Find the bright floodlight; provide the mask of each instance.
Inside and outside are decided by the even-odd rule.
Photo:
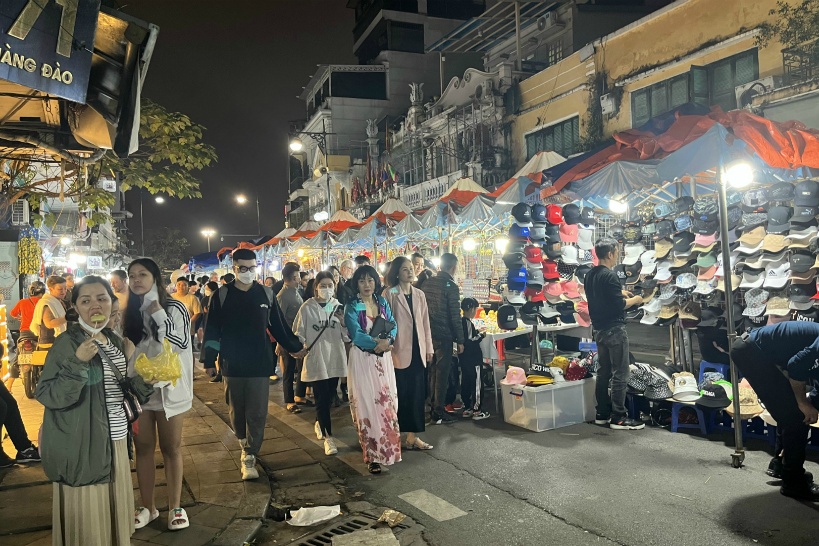
[[[214,236],[216,234],[215,230],[208,228],[201,230],[202,235],[209,238],[210,237]]]
[[[158,204],[162,204],[165,202],[165,198],[161,196],[156,196],[155,198],[155,202]]]
[[[71,244],[72,240],[70,237],[63,237],[60,239],[60,243],[63,245],[67,245]]]
[[[462,246],[464,250],[465,251],[470,252],[474,251],[477,247],[478,245],[476,240],[472,238],[467,238],[463,240]]]
[[[732,164],[726,171],[726,179],[729,185],[736,188],[742,188],[750,185],[753,181],[754,175],[753,170],[750,164],[743,162]]]
[[[323,211],[316,212],[314,215],[314,220],[317,222],[321,222],[325,221],[329,219],[329,213],[325,210],[321,210]]]
[[[494,243],[496,249],[500,254],[505,253],[507,247],[509,243],[509,238],[501,237],[496,239]]]
[[[248,201],[247,200],[246,196],[240,194],[236,196],[236,202],[240,204],[244,204]]]
[[[298,249],[297,254],[298,257],[300,258],[304,256],[304,249]]]
[[[298,138],[293,138],[289,144],[289,146],[290,150],[294,152],[298,152],[302,151],[303,147],[304,147],[302,141]]]
[[[628,204],[626,202],[614,199],[609,201],[609,207],[611,211],[616,214],[622,214],[626,212],[628,208]]]
[[[441,258],[437,256],[431,258],[431,261],[436,268],[439,268],[441,263]]]

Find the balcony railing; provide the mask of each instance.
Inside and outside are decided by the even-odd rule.
[[[787,83],[790,84],[805,82],[819,77],[819,56],[814,46],[811,44],[804,48],[787,48],[782,51],[783,57],[783,68]]]

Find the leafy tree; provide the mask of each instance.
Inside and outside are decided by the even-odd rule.
[[[6,206],[22,198],[27,198],[34,207],[39,206],[43,198],[71,198],[78,202],[80,210],[91,211],[87,218],[89,227],[109,219],[100,209],[114,204],[115,195],[96,186],[101,178],[113,178],[120,172],[123,190],[144,188],[152,194],[162,193],[177,198],[200,198],[198,172],[217,160],[215,149],[202,141],[204,127],[195,123],[186,115],[169,111],[148,99],[142,99],[138,150],[126,158],[119,158],[111,151],[99,152],[91,156],[90,165],[82,165],[78,157],[66,160],[63,170],[50,168],[46,176],[36,166],[35,158],[5,161],[0,170],[0,193],[5,199]]]
[[[179,229],[154,229],[146,231],[145,244],[145,254],[155,260],[162,271],[170,271],[178,269],[183,263],[187,263],[190,256],[188,252],[190,244]]]
[[[773,16],[771,22],[763,23],[760,27],[760,32],[756,39],[757,45],[763,47],[768,45],[774,39],[778,40],[786,47],[816,59],[819,55],[819,42],[817,38],[819,34],[819,0],[803,0],[797,4],[793,4],[778,0],[776,8],[770,10],[769,15]]]

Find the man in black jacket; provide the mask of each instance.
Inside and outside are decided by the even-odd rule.
[[[215,376],[217,356],[225,387],[225,394],[230,410],[231,425],[242,447],[242,480],[259,478],[255,467],[256,457],[262,445],[269,397],[269,376],[273,375],[275,367],[274,348],[268,335],[268,330],[281,346],[298,359],[304,356],[303,346],[287,324],[272,290],[255,281],[256,256],[252,250],[238,249],[233,254],[235,281],[222,287],[211,297],[204,339],[204,366],[209,376]]]
[[[453,352],[453,344],[457,343],[458,355],[464,351],[464,338],[460,313],[460,292],[454,277],[458,264],[458,259],[454,254],[444,253],[441,257],[441,267],[439,273],[425,282],[422,288],[427,300],[435,359],[433,366],[429,371],[430,393],[432,405],[432,422],[437,424],[453,422],[455,419],[446,412],[444,407],[448,381],[452,364]]]

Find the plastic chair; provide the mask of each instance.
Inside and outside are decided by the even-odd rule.
[[[699,369],[698,384],[702,384],[703,378],[704,373],[708,371],[716,372],[720,373],[724,376],[726,381],[730,381],[730,366],[727,364],[723,364],[713,363],[703,360],[701,360]]]
[[[704,411],[699,407],[693,404],[678,402],[672,402],[672,411],[671,432],[677,433],[680,428],[688,428],[699,429],[703,435],[708,435],[711,430],[711,424],[713,420],[713,412],[708,410]],[[698,424],[679,423],[679,416],[680,410],[685,407],[691,408],[696,412],[698,419]],[[706,419],[705,411],[709,414]]]

